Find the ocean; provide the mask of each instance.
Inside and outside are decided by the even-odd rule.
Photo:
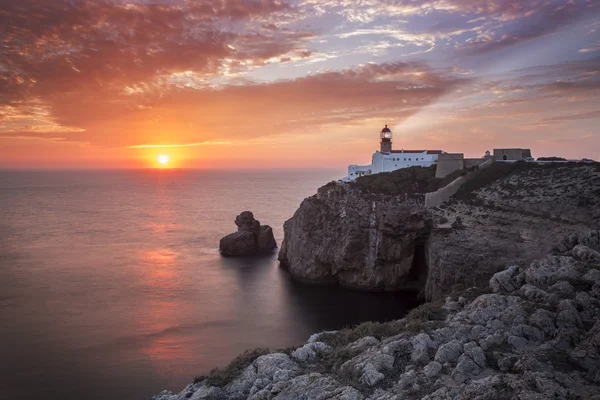
[[[384,321],[400,317],[416,304],[414,297],[404,294],[378,294],[349,291],[336,287],[308,286],[295,283],[278,264],[276,254],[251,258],[223,258],[218,251],[219,238],[236,230],[234,219],[241,211],[250,210],[261,223],[271,225],[279,245],[283,237],[283,222],[291,217],[303,199],[315,193],[317,188],[344,175],[343,170],[243,170],[156,170],[64,171],[0,171],[0,399],[81,399],[144,400],[164,389],[179,391],[196,376],[225,365],[243,350],[258,347],[280,348],[305,342],[312,333],[353,325],[368,320]]]

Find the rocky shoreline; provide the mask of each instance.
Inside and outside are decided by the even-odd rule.
[[[247,399],[443,400],[448,399],[600,399],[600,168],[596,165],[509,165],[499,163],[471,176],[450,202],[435,208],[424,207],[422,188],[436,186],[423,175],[407,191],[405,174],[392,177],[398,181],[363,181],[356,185],[330,183],[304,201],[293,217],[285,223],[285,235],[279,258],[295,279],[310,283],[338,284],[360,290],[420,290],[428,302],[412,310],[405,318],[384,323],[367,322],[353,328],[315,334],[302,346],[281,350],[256,349],[242,354],[227,367],[198,378],[179,393],[161,392],[152,400]]]
[[[600,230],[571,235],[555,246],[553,252],[527,266],[515,265],[493,275],[487,287],[455,294],[435,303],[428,303],[414,310],[404,319],[387,323],[365,323],[353,329],[315,334],[303,346],[283,352],[256,353],[237,359],[233,367],[199,378],[178,394],[166,392],[154,396],[152,400],[214,399],[337,399],[355,400],[446,399],[600,399]]]

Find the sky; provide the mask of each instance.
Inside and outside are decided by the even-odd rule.
[[[379,143],[379,132],[386,123],[393,130],[393,149],[439,149],[477,157],[496,147],[530,147],[534,157],[553,156],[600,159],[600,2],[596,0],[213,0],[0,0],[0,168],[156,168],[158,155],[169,155],[171,167],[202,168],[255,168],[344,167],[348,164],[368,164]]]

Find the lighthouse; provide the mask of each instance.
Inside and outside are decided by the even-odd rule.
[[[380,150],[375,152],[372,157],[372,161],[370,165],[359,165],[353,164],[348,166],[348,175],[341,181],[351,181],[362,176],[386,172],[391,172],[399,169],[418,166],[423,167],[428,167],[437,163],[439,155],[446,153],[440,150],[392,150],[392,132],[387,125],[380,131]]]
[[[382,130],[380,134],[380,138],[381,140],[380,145],[380,149],[381,153],[391,153],[392,149],[392,131],[388,128],[387,123],[384,128]]]

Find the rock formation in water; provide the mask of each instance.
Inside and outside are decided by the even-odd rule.
[[[199,378],[178,394],[167,392],[154,396],[153,400],[300,399],[390,400],[412,399],[433,400],[460,399],[600,399],[600,230],[570,235],[556,245],[552,253],[527,265],[521,262],[493,275],[488,284],[448,296],[445,300],[425,304],[411,311],[405,319],[384,323],[364,323],[353,329],[315,334],[302,346],[282,352],[251,352],[239,357],[228,367]]]
[[[235,222],[239,230],[224,237],[220,241],[220,250],[223,255],[230,256],[248,256],[272,252],[277,246],[271,226],[265,225],[260,225],[259,221],[255,219],[253,213],[249,211],[244,211],[236,217]]]
[[[562,235],[600,227],[600,170],[597,165],[572,164],[496,163],[489,168],[475,172],[451,200],[440,207],[425,208],[422,192],[436,190],[431,177],[424,176],[426,169],[418,175],[408,169],[360,178],[356,183],[331,183],[319,189],[316,195],[305,199],[294,215],[284,226],[285,235],[279,256],[282,266],[287,267],[294,278],[306,283],[335,283],[360,290],[388,290],[419,289],[430,300],[436,300],[457,289],[477,285],[511,262],[528,262],[550,251],[555,240]]]

